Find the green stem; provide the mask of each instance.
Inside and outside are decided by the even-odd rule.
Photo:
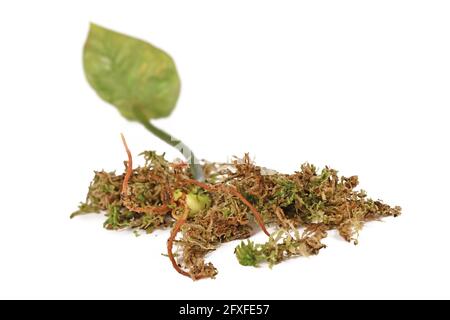
[[[146,129],[165,142],[170,145],[174,147],[183,154],[183,155],[189,163],[191,172],[194,178],[199,181],[203,181],[204,179],[203,169],[198,160],[193,153],[189,147],[180,140],[174,137],[157,127],[153,125],[150,121],[144,120],[140,117],[138,117],[139,121]]]

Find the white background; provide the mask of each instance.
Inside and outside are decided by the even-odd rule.
[[[0,137],[1,141],[0,220],[0,298],[289,298],[449,298],[449,166],[450,48],[450,3],[445,1],[136,1],[2,1],[0,5]],[[294,172],[304,161],[335,167],[344,175],[359,174],[362,187],[372,196],[403,207],[403,217],[370,224],[362,231],[358,247],[348,244],[333,234],[325,241],[329,246],[316,257],[295,259],[275,267],[255,269],[239,266],[233,255],[234,243],[225,245],[209,257],[219,270],[218,279],[194,282],[177,274],[163,255],[168,231],[136,237],[130,232],[110,232],[102,228],[103,217],[94,215],[70,220],[69,215],[84,197],[94,169],[122,170],[125,156],[118,133],[124,132],[134,155],[145,149],[166,151],[170,160],[179,155],[138,126],[122,119],[116,110],[99,99],[85,81],[81,63],[81,52],[90,21],[147,40],[168,51],[176,60],[183,84],[181,97],[172,118],[158,121],[161,127],[184,140],[200,157],[221,161],[248,151],[259,164],[285,172]]]

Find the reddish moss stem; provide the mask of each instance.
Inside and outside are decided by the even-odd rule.
[[[127,144],[126,140],[122,132],[121,134],[121,138],[127,154],[128,160],[126,168],[126,172],[122,185],[121,195],[126,195],[127,193],[128,187],[128,183],[132,175],[133,169],[133,167],[132,156]]]
[[[185,208],[184,212],[181,217],[177,220],[172,230],[169,238],[167,242],[167,248],[168,256],[175,270],[182,275],[186,276],[187,277],[191,277],[191,275],[187,272],[181,269],[179,265],[177,263],[174,257],[172,252],[173,248],[173,243],[176,237],[182,226],[186,221],[187,217],[188,217],[189,209],[186,203],[185,204]]]
[[[158,214],[163,215],[170,211],[169,205],[164,204],[160,206],[154,206],[138,207],[130,203],[127,192],[128,188],[128,184],[133,172],[133,165],[132,156],[127,144],[126,140],[123,134],[121,132],[121,138],[127,154],[128,159],[125,176],[123,180],[121,192],[123,204],[126,208],[133,212],[142,213]]]
[[[267,230],[264,223],[263,219],[261,215],[253,205],[238,191],[233,187],[228,187],[229,192],[240,199],[252,212],[257,222],[262,230],[266,235],[270,237],[270,234]]]

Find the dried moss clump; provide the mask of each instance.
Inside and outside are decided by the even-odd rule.
[[[369,199],[364,191],[355,189],[358,184],[357,176],[339,177],[336,170],[326,167],[320,171],[312,164],[303,164],[298,172],[291,174],[283,174],[267,170],[253,164],[247,155],[228,164],[203,163],[202,167],[205,175],[205,183],[194,180],[187,164],[180,162],[168,162],[163,156],[151,151],[143,152],[144,165],[133,169],[131,154],[126,146],[128,156],[125,173],[119,174],[102,171],[96,172],[89,188],[86,200],[71,217],[83,214],[106,212],[105,228],[113,230],[124,229],[144,230],[149,233],[158,228],[172,227],[172,231],[167,244],[168,256],[177,272],[195,280],[214,277],[218,270],[210,263],[205,261],[205,256],[224,242],[248,238],[257,231],[256,224],[270,237],[265,244],[256,244],[249,240],[238,245],[235,251],[238,261],[244,266],[257,266],[265,261],[271,266],[291,257],[316,255],[325,245],[321,242],[327,235],[327,231],[336,229],[345,240],[357,244],[358,233],[366,222],[390,216],[398,216],[401,212],[401,207],[391,207],[381,202]],[[266,226],[276,227],[276,231],[269,236]],[[172,252],[175,243],[177,247],[177,255]],[[304,230],[301,235],[300,228]]]

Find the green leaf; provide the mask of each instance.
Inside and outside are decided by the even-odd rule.
[[[95,24],[91,24],[89,34],[84,47],[83,58],[84,70],[88,81],[100,97],[115,106],[126,119],[138,121],[147,121],[151,119],[161,118],[169,116],[175,107],[180,91],[180,80],[173,60],[168,54],[148,43],[132,37],[106,29]]]

